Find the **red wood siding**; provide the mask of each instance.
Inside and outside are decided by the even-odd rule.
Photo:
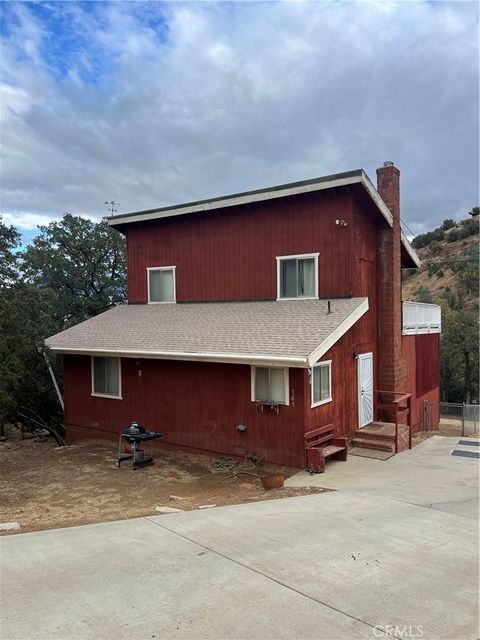
[[[176,265],[177,301],[276,299],[277,295],[276,256],[319,252],[319,296],[351,296],[353,279],[352,244],[353,221],[351,192],[347,189],[294,197],[218,211],[131,225],[127,229],[129,302],[147,302],[146,267]],[[344,219],[349,226],[343,227],[335,224],[335,219]]]
[[[422,396],[436,387],[438,387],[440,366],[439,357],[439,334],[425,334],[415,336],[415,356],[416,378],[416,396]]]
[[[330,424],[334,424],[338,435],[343,435],[349,432],[349,423],[352,416],[352,408],[355,412],[355,406],[352,406],[349,390],[352,381],[353,373],[347,359],[349,352],[352,365],[354,361],[351,355],[350,345],[343,339],[330,350],[318,361],[332,360],[332,401],[311,409],[311,386],[309,379],[308,371],[304,371],[305,386],[304,384],[305,393],[304,397],[306,424],[306,431],[310,431],[316,428]]]
[[[311,388],[308,378],[308,372],[304,372],[305,382],[305,394],[304,398],[305,408],[305,420],[307,431],[333,423],[339,436],[346,436],[358,429],[358,391],[357,372],[358,362],[354,356],[358,354],[372,352],[374,360],[374,386],[376,386],[377,374],[375,364],[376,344],[367,342],[355,343],[355,334],[352,329],[330,350],[318,361],[332,360],[332,402],[311,408]]]
[[[354,258],[353,281],[353,295],[357,297],[366,296],[369,301],[369,312],[355,324],[353,340],[359,347],[364,344],[376,342],[378,330],[378,287],[377,283],[378,261],[378,226],[373,212],[369,216],[355,201],[354,216],[353,244]],[[377,364],[374,357],[374,367]],[[376,346],[374,349],[376,357]]]
[[[435,333],[430,335],[402,336],[402,358],[407,362],[407,387],[406,391],[413,394],[412,403],[412,421],[413,431],[417,432],[423,428],[423,400],[430,400],[430,422],[429,429],[438,429],[439,417],[440,385],[439,359],[440,351],[440,335]],[[428,380],[428,385],[424,384],[424,379]],[[428,387],[427,391],[423,390]]]
[[[335,424],[338,435],[347,435],[358,429],[358,392],[357,371],[358,363],[354,356],[364,353],[373,352],[374,388],[378,386],[377,311],[378,307],[377,276],[378,250],[377,252],[378,230],[377,218],[374,211],[369,211],[366,204],[352,199],[350,217],[352,221],[351,234],[345,238],[352,244],[347,246],[351,256],[352,274],[351,290],[353,295],[360,297],[366,296],[369,300],[369,311],[319,361],[332,359],[332,402],[311,409],[311,389],[305,372],[305,410],[307,431],[331,423]]]
[[[303,395],[303,370],[290,369],[290,387],[294,399],[293,406],[280,406],[278,414],[266,406],[263,412],[251,399],[250,366],[240,365],[122,359],[122,400],[91,397],[91,378],[90,357],[65,356],[65,423],[68,430],[82,435],[117,434],[134,419],[149,429],[161,431],[167,444],[230,455],[245,455],[252,452],[269,462],[302,468],[304,464],[303,436],[304,432]],[[235,428],[241,421],[248,427],[245,433],[239,433]]]

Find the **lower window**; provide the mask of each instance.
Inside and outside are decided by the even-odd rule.
[[[120,358],[112,357],[92,357],[92,395],[104,396],[108,397],[121,398],[121,362]]]
[[[252,401],[275,405],[280,404],[289,405],[288,392],[288,368],[252,367]]]
[[[331,361],[323,361],[325,362],[320,362],[313,366],[311,372],[311,381],[312,399],[311,406],[314,407],[332,401],[331,378]]]

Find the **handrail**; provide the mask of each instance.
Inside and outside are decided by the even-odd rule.
[[[411,393],[391,391],[374,390],[375,394],[393,395],[394,399],[389,402],[382,402],[377,405],[377,409],[380,407],[388,411],[393,411],[395,428],[395,453],[398,453],[398,435],[399,413],[403,415],[406,414],[409,437],[409,449],[412,449],[412,436],[411,413],[411,401],[412,395]],[[400,409],[399,404],[406,401],[406,407]]]

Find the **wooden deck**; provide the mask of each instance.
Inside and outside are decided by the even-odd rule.
[[[351,438],[351,446],[390,452],[395,453],[395,423],[374,422],[369,425],[356,431]],[[398,452],[406,451],[409,447],[409,428],[405,425],[398,425],[399,437]]]

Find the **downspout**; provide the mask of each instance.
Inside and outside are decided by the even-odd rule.
[[[39,342],[37,345],[37,349],[39,353],[43,355],[55,389],[57,394],[58,399],[63,411],[64,411],[64,401],[59,388],[55,375],[50,362],[47,355],[44,343]]]

